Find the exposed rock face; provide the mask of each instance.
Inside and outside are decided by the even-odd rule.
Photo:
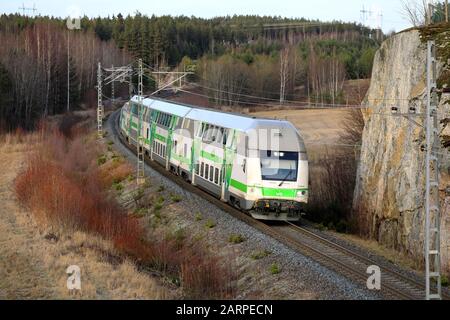
[[[363,143],[354,200],[354,212],[363,233],[385,245],[406,253],[417,258],[418,263],[423,263],[425,219],[424,207],[425,181],[425,152],[420,150],[425,144],[425,130],[402,116],[392,116],[391,107],[396,105],[401,113],[407,114],[410,106],[415,106],[418,113],[425,113],[426,107],[426,46],[420,40],[418,31],[414,30],[396,35],[384,42],[376,55],[371,85],[364,103],[370,108],[365,117],[366,124],[363,135]],[[445,224],[449,215],[449,206],[445,207],[444,202],[445,187],[449,184],[450,151],[442,145],[440,149],[442,202],[441,206],[443,228],[448,231],[450,223]],[[440,98],[439,112],[440,120],[450,117],[449,93]],[[442,137],[450,128],[444,121],[441,126]],[[424,124],[424,119],[420,117],[409,118],[420,124]],[[442,239],[442,249],[447,252],[447,239]],[[448,263],[447,255],[443,262]]]

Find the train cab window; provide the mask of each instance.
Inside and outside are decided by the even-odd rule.
[[[207,136],[209,132],[209,128],[210,128],[209,124],[205,124],[205,127],[204,125],[202,136],[203,140],[207,140]]]
[[[214,180],[215,184],[219,184],[219,170],[217,167],[215,170],[215,176]]]
[[[203,178],[204,174],[204,164],[202,161],[201,165],[200,176],[202,176]]]
[[[298,170],[299,157],[299,153],[295,152],[290,152],[272,151],[261,151],[260,153],[261,165],[262,179],[267,181],[274,181],[293,182],[297,180]]]
[[[204,177],[207,181],[209,177],[209,166],[207,163],[205,166],[205,173]]]

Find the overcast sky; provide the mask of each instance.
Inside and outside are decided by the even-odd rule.
[[[90,17],[111,15],[121,13],[125,15],[133,14],[137,11],[149,15],[182,15],[204,17],[210,17],[239,14],[276,15],[287,17],[302,17],[327,21],[332,20],[338,20],[354,22],[362,22],[362,16],[361,11],[364,7],[368,11],[373,12],[366,21],[367,25],[375,27],[382,24],[383,30],[387,32],[393,30],[399,31],[410,26],[402,13],[402,0],[380,0],[376,1],[356,0],[236,0],[222,0],[218,1],[208,0],[166,0],[162,1],[148,0],[75,0],[62,1],[46,0],[0,0],[0,13],[13,13],[22,12],[19,8],[24,4],[31,9],[35,3],[38,14],[65,17],[70,13],[78,10],[81,15],[85,14]],[[33,13],[29,10],[28,15]]]

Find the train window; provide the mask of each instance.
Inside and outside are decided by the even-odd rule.
[[[146,136],[148,140],[149,138],[149,134],[150,130],[151,129],[147,128],[147,131]]]
[[[205,124],[204,130],[202,136],[204,139],[207,139],[207,136],[209,132],[209,124]]]
[[[229,130],[227,136],[227,144],[226,144],[228,148],[233,149],[234,147],[235,133],[234,135],[233,131]]]
[[[197,176],[198,175],[200,174],[200,167],[198,163],[196,163],[195,168]]]
[[[217,167],[215,170],[215,184],[219,184],[219,170]]]
[[[172,146],[172,150],[175,152],[177,152],[177,149],[178,141],[174,140],[174,142]]]
[[[214,179],[214,167],[211,166],[210,169],[210,176],[209,178],[212,183]]]
[[[166,146],[163,145],[163,146],[162,150],[163,148],[162,156],[165,157],[166,155]]]
[[[220,129],[217,127],[215,127],[212,134],[211,140],[214,142],[218,141],[219,137]]]
[[[209,177],[209,166],[207,163],[205,166],[205,173],[204,177],[207,181]]]
[[[184,153],[183,154],[186,159],[187,157],[188,148],[187,144],[184,144]]]
[[[133,103],[132,102],[132,106],[131,110],[132,108],[132,113],[135,115],[139,114],[138,113],[138,109],[137,104]]]
[[[200,176],[202,176],[203,178],[204,174],[204,164],[202,161],[201,165]]]

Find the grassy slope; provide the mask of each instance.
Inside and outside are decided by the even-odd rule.
[[[13,190],[13,182],[28,150],[25,145],[13,142],[0,145],[0,162],[3,166],[0,174],[0,299],[68,299],[72,297],[66,287],[67,276],[65,272],[67,267],[74,264],[80,266],[82,274],[82,299],[148,299],[169,298],[168,292],[151,278],[137,271],[131,263],[125,260],[111,261],[111,256],[104,253],[111,253],[110,243],[80,232],[65,236],[57,241],[45,240],[50,230],[41,230],[33,220],[30,214],[16,202]]]

